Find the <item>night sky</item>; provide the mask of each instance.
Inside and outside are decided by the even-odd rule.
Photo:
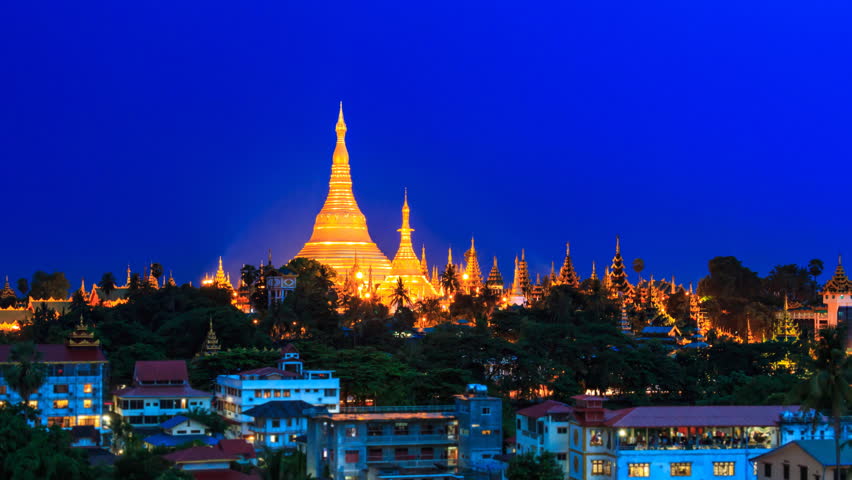
[[[65,271],[75,288],[83,275],[89,285],[111,270],[121,279],[128,263],[139,272],[148,261],[160,261],[181,282],[198,282],[222,254],[235,280],[241,263],[259,263],[271,247],[276,264],[284,263],[306,242],[327,190],[338,102],[344,101],[355,193],[375,241],[391,259],[397,248],[403,188],[408,186],[416,250],[425,242],[430,263],[446,264],[446,248],[452,244],[458,262],[473,233],[485,272],[496,253],[506,282],[511,282],[512,258],[525,247],[532,272],[548,273],[551,260],[559,267],[568,240],[580,275],[588,277],[593,259],[601,272],[613,256],[615,235],[621,234],[625,259],[644,258],[648,274],[688,283],[705,276],[708,258],[732,254],[763,275],[775,264],[824,259],[829,275],[841,251],[852,256],[849,214],[852,108],[852,5],[847,1],[676,1],[644,2],[322,2],[7,2],[0,9],[0,150],[4,219],[0,234],[0,275],[29,277],[36,269]]]

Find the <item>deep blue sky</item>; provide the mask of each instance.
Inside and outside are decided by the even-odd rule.
[[[559,264],[569,239],[580,274],[587,277],[593,258],[602,269],[612,258],[615,234],[622,234],[625,259],[642,257],[656,278],[675,274],[683,283],[701,278],[711,256],[735,255],[763,275],[775,264],[824,259],[831,272],[837,253],[850,248],[849,193],[852,120],[852,4],[846,1],[685,1],[625,2],[318,2],[9,2],[0,7],[0,151],[5,219],[0,234],[0,275],[29,276],[36,269],[65,271],[75,286],[83,275],[89,284],[107,270],[122,275],[128,261],[137,271],[150,260],[162,262],[180,282],[197,281],[221,253],[234,277],[241,263],[258,263],[270,247],[278,264],[292,257],[307,239],[327,191],[338,101],[344,100],[355,192],[374,239],[390,258],[396,251],[403,187],[409,187],[415,245],[426,242],[429,260],[444,263],[448,244],[460,255],[474,233],[484,270],[498,254],[506,282],[511,281],[511,259],[525,247],[533,272],[547,272],[551,259]]]

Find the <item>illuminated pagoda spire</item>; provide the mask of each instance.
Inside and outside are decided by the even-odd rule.
[[[426,251],[425,244],[422,246],[420,263],[421,265],[421,271],[424,276],[428,278],[429,276],[429,272],[428,265],[426,257]]]
[[[218,353],[221,349],[218,339],[213,328],[212,317],[209,317],[209,328],[205,340],[202,345],[201,350],[197,356],[207,356],[212,355]]]
[[[471,236],[471,248],[464,254],[466,265],[464,275],[465,286],[470,294],[476,293],[483,287],[482,276],[474,243],[474,238]]]
[[[612,265],[609,269],[608,278],[608,282],[611,289],[619,293],[626,293],[628,289],[627,275],[625,271],[624,261],[621,254],[620,243],[620,237],[616,236],[616,251],[612,261]]]
[[[520,261],[516,255],[514,262],[513,282],[510,294],[510,303],[516,305],[520,305],[524,303],[525,299],[525,292],[523,287],[520,269]]]
[[[433,286],[438,291],[441,287],[441,282],[440,273],[437,265],[433,265],[431,278],[431,282]]]
[[[229,289],[233,289],[229,277],[225,273],[223,267],[223,261],[221,256],[219,256],[218,263],[218,267],[213,279],[214,285],[220,288]]]
[[[548,277],[548,282],[550,286],[554,285],[558,282],[558,278],[555,272],[555,264],[552,260],[551,264],[551,268],[550,273]]]
[[[132,276],[130,265],[128,264],[126,272],[126,282],[125,287],[129,286],[131,282],[131,274]]]
[[[167,285],[173,287],[177,286],[176,285],[176,282],[173,277],[172,271],[170,269],[169,274],[169,276],[167,281]]]
[[[437,293],[427,278],[422,272],[422,264],[413,250],[411,234],[414,230],[410,225],[410,209],[407,199],[407,188],[404,194],[404,201],[402,209],[402,226],[396,231],[400,232],[400,242],[398,250],[393,260],[390,275],[385,277],[379,286],[379,296],[384,299],[389,299],[401,279],[413,300],[428,297],[435,297]]]
[[[531,286],[531,282],[528,265],[525,259],[525,249],[522,249],[522,252],[520,261],[518,264],[518,274],[519,278],[520,286],[522,290],[525,294],[530,292]]]
[[[842,256],[838,255],[838,263],[833,276],[823,287],[823,292],[840,293],[845,293],[852,292],[852,283],[847,276],[844,268],[842,264]]]
[[[785,293],[784,302],[784,306],[780,318],[777,319],[773,331],[773,340],[780,341],[791,342],[796,340],[799,338],[800,334],[798,327],[789,312],[789,308],[787,295]]]
[[[598,277],[596,271],[596,264],[594,260],[592,262],[592,268],[590,278],[592,280],[598,280]]]
[[[0,291],[0,304],[5,303],[14,303],[15,299],[17,298],[15,292],[11,287],[9,281],[8,275],[6,275],[5,280],[4,287],[2,291]]]
[[[353,263],[353,249],[359,256],[363,266],[372,267],[379,283],[391,272],[391,263],[371,239],[368,229],[366,218],[360,210],[353,193],[348,151],[345,144],[346,126],[341,102],[336,129],[337,141],[333,156],[328,196],[316,220],[311,238],[296,256],[311,258],[328,265],[338,272],[345,272],[350,270]]]
[[[149,268],[149,273],[147,279],[146,279],[150,287],[157,289],[159,288],[159,283],[157,279],[153,274],[153,268]]]
[[[486,283],[486,287],[490,290],[494,292],[498,295],[502,294],[505,287],[503,281],[502,275],[498,267],[497,258],[498,257],[494,256],[492,269],[490,271]]]
[[[87,298],[87,293],[85,287],[85,279],[81,277],[81,283],[79,291],[83,298]],[[7,287],[8,285],[8,279],[7,281]]]
[[[94,334],[88,329],[84,323],[83,315],[81,314],[79,323],[71,333],[67,339],[66,344],[69,347],[74,348],[97,347],[100,345],[99,340],[95,339]]]

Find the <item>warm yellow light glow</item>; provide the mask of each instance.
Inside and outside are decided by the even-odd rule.
[[[356,273],[355,277],[359,280],[361,280],[363,277],[363,273],[359,271],[359,272]]]
[[[464,275],[463,273],[463,278],[464,280],[468,280],[469,278],[469,276],[466,272]]]

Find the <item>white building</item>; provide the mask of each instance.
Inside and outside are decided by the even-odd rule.
[[[189,384],[186,362],[182,360],[173,361],[137,361],[134,369],[133,386],[114,391],[114,411],[133,426],[155,426],[182,412],[193,409],[211,410],[212,393],[192,389]]]
[[[303,370],[299,352],[291,345],[287,345],[282,351],[282,357],[277,367],[266,367],[229,375],[219,375],[216,380],[215,392],[217,409],[222,416],[240,425],[241,435],[248,437],[253,436],[248,424],[255,420],[244,413],[245,411],[272,401],[288,401],[300,400],[317,407],[322,407],[333,413],[339,412],[340,380],[333,377],[333,371],[309,371]]]
[[[610,411],[602,406],[604,398],[582,395],[574,397],[575,406],[549,401],[518,411],[516,417],[517,452],[540,454],[545,451],[553,453],[562,466],[565,479],[610,479],[630,477],[664,479],[675,477],[708,478],[726,477],[742,479],[755,479],[755,474],[750,459],[793,440],[812,438],[832,438],[832,433],[826,424],[813,428],[812,418],[798,414],[796,406],[682,406],[636,407]]]

